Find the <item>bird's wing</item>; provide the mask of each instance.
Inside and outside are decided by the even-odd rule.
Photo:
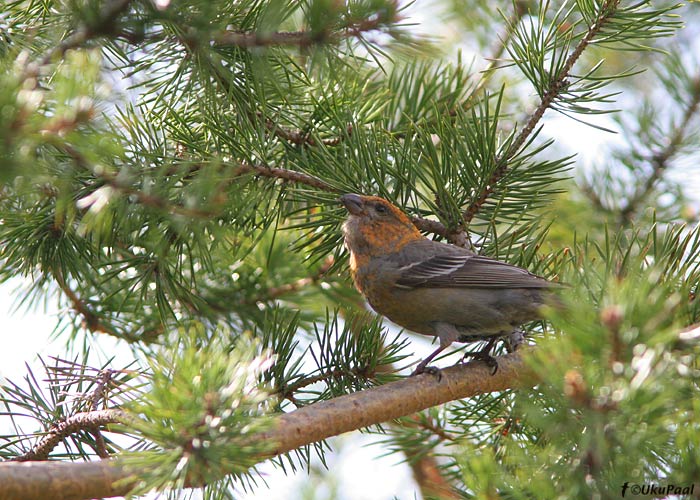
[[[422,261],[403,266],[399,270],[401,274],[395,285],[402,288],[432,287],[439,288],[545,288],[551,286],[550,282],[516,266],[485,257],[466,254],[451,253],[434,256]]]

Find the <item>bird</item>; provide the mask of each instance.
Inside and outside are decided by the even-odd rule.
[[[519,267],[474,253],[469,249],[425,238],[405,213],[385,198],[349,193],[341,196],[340,201],[349,214],[343,226],[344,243],[349,252],[349,265],[354,285],[375,311],[406,330],[439,338],[439,346],[416,366],[413,375],[429,371],[435,373],[440,371],[427,365],[440,353],[454,342],[488,341],[485,348],[471,356],[481,359],[493,368],[494,375],[499,365],[489,352],[498,339],[518,334],[521,324],[540,318],[542,308],[556,284]]]

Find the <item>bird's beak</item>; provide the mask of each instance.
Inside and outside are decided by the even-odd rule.
[[[356,194],[344,194],[339,199],[340,201],[352,215],[359,215],[363,212],[363,208],[364,204],[363,199],[360,195]]]

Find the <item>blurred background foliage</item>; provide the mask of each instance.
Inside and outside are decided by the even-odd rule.
[[[459,243],[571,286],[562,295],[567,308],[527,327],[537,347],[528,353],[537,380],[534,389],[488,394],[442,406],[368,431],[379,434],[384,452],[411,463],[421,495],[444,498],[611,498],[625,481],[686,484],[700,477],[698,382],[698,282],[700,278],[698,108],[700,101],[697,3],[601,1],[431,2],[292,0],[208,1],[127,0],[7,1],[0,22],[0,281],[22,276],[28,284],[18,299],[27,305],[51,298],[61,302],[64,312],[54,332],[75,349],[108,334],[130,345],[135,362],[128,367],[85,368],[87,356],[45,364],[49,380],[60,380],[77,399],[70,403],[33,373],[3,385],[4,417],[30,414],[36,426],[17,425],[0,450],[7,460],[30,452],[36,436],[73,412],[84,411],[85,394],[97,394],[101,406],[126,408],[144,423],[115,429],[106,446],[91,432],[75,435],[50,458],[89,457],[105,449],[151,471],[137,491],[169,487],[177,497],[188,473],[207,483],[206,498],[228,498],[237,491],[262,487],[253,465],[263,448],[242,446],[246,433],[265,428],[268,416],[405,376],[412,353],[408,335],[373,317],[350,284],[340,230],[345,214],[336,200],[340,193],[358,192],[386,197],[408,212],[428,237]],[[318,464],[325,464],[328,445],[321,442],[274,461],[285,474],[307,465],[319,492],[351,499]],[[122,375],[107,394],[93,387],[108,368]],[[590,139],[614,134],[605,146]],[[419,467],[437,471],[428,480]]]

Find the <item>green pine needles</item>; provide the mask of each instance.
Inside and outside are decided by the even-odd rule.
[[[408,3],[391,0],[255,0],[245,1],[113,0],[9,1],[0,17],[0,283],[23,279],[15,303],[29,307],[48,301],[61,307],[53,336],[65,340],[66,350],[24,374],[8,374],[1,386],[0,498],[92,498],[160,491],[181,499],[188,488],[201,488],[205,498],[232,498],[249,489],[264,496],[266,478],[256,472],[258,464],[269,459],[281,474],[305,474],[326,463],[336,434],[362,428],[386,454],[413,467],[416,494],[428,498],[617,498],[623,486],[665,483],[689,486],[700,477],[698,382],[700,250],[697,189],[700,62],[693,51],[699,15],[696,4],[624,0]],[[562,309],[545,310],[545,319],[524,326],[528,345],[513,355],[500,348],[503,370],[491,377],[479,363],[447,368],[462,356],[452,351],[438,360],[446,376],[406,377],[418,357],[412,337],[370,312],[351,285],[340,229],[346,214],[336,199],[348,191],[385,197],[406,211],[423,234],[516,264],[561,284]],[[130,349],[132,359],[95,364],[91,353],[108,336]],[[597,145],[580,131],[618,132],[613,145]],[[333,470],[314,474],[309,490],[334,483]],[[58,488],[45,477],[64,478]]]

